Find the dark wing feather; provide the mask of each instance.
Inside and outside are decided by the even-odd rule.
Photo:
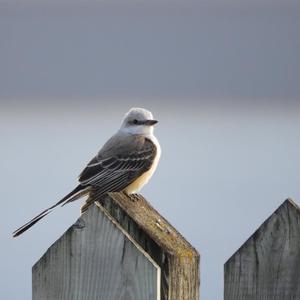
[[[144,143],[139,150],[106,158],[105,159],[95,158],[90,162],[80,175],[79,180],[82,185],[96,187],[98,191],[103,193],[121,191],[137,178],[150,169],[156,154],[157,149],[153,142],[148,139],[145,139]]]
[[[151,140],[145,139],[145,142],[143,146],[140,150],[129,153],[108,158],[104,160],[94,159],[90,163],[80,176],[79,180],[82,185],[90,185],[93,189],[94,198],[88,198],[85,203],[81,208],[81,212],[83,212],[92,204],[95,197],[100,197],[108,192],[119,192],[123,190],[145,172],[150,169],[155,158],[157,151],[156,147]],[[91,167],[91,170],[87,169]]]
[[[80,182],[85,181],[90,179],[94,176],[98,174],[101,170],[102,166],[105,166],[115,159],[116,158],[112,157],[105,159],[99,159],[98,156],[96,156],[90,161],[86,167],[81,173],[79,176],[79,180]]]

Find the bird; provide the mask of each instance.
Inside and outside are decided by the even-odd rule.
[[[80,174],[78,178],[79,184],[69,193],[55,204],[46,209],[19,228],[13,232],[13,237],[17,237],[26,231],[51,212],[59,205],[63,206],[80,198],[89,195],[91,191],[96,190],[99,197],[111,192],[123,192],[128,195],[134,194],[138,193],[145,184],[149,181],[156,169],[161,155],[161,148],[157,139],[154,135],[154,125],[159,122],[154,119],[150,111],[143,108],[131,108],[125,115],[120,128],[103,146],[97,154],[87,165]],[[83,214],[87,209],[95,200],[88,198],[81,208]]]

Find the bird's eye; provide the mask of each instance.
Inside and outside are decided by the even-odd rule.
[[[136,119],[134,119],[133,122],[133,124],[138,124],[138,120]]]

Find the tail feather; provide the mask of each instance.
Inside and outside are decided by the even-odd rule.
[[[13,232],[13,237],[16,237],[20,235],[26,231],[35,224],[42,219],[52,211],[57,206],[62,204],[62,206],[63,206],[68,203],[76,200],[88,193],[89,189],[89,188],[78,185],[75,189],[68,194],[55,204],[48,208],[43,211],[28,222]]]
[[[43,214],[41,214],[37,216],[30,221],[25,224],[19,228],[15,231],[13,233],[13,237],[16,237],[20,235],[26,231],[35,224],[51,212],[52,211],[48,211]]]

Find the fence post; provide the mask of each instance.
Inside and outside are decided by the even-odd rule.
[[[86,300],[185,300],[199,300],[199,255],[195,249],[140,195],[129,197],[122,193],[112,193],[99,199],[95,198],[98,202],[87,210],[67,232],[51,246],[43,256],[33,267],[33,300],[63,300],[67,299]]]
[[[224,300],[244,300],[261,299],[265,300],[300,299],[300,209],[292,200],[288,199],[273,213],[225,264],[224,269],[225,288],[224,295]]]

